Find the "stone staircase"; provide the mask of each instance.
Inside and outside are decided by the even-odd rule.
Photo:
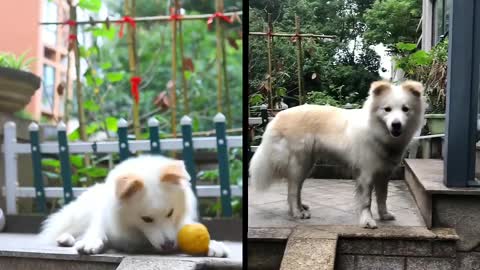
[[[424,227],[412,227],[384,226],[374,230],[360,228],[356,226],[339,225],[307,226],[300,225],[294,228],[249,228],[248,235],[248,269],[264,269],[301,270],[305,269],[368,270],[389,270],[446,269],[480,269],[480,268],[471,268],[471,259],[457,253],[456,248],[457,235],[453,229],[437,229],[429,230]]]

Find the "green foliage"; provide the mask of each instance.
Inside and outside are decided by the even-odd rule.
[[[270,12],[274,21],[274,32],[280,32],[291,33],[295,32],[295,15],[299,15],[301,22],[301,32],[306,33],[336,35],[336,39],[330,41],[308,38],[302,39],[304,61],[303,68],[305,92],[310,93],[306,100],[320,102],[324,99],[335,100],[336,104],[361,103],[367,96],[370,83],[380,78],[378,72],[380,64],[379,57],[372,48],[362,42],[361,37],[365,30],[365,26],[363,14],[372,5],[373,1],[347,0],[325,0],[287,1],[277,4],[270,1],[257,0],[250,2],[249,23],[250,31],[263,31],[266,27],[266,12]],[[285,96],[284,100],[290,107],[298,104],[297,51],[296,43],[287,38],[274,38],[272,59],[273,73],[271,77],[273,90],[282,89],[281,94]],[[263,90],[267,80],[266,38],[262,37],[249,36],[249,101],[251,106],[258,105],[266,102],[267,91]],[[318,95],[311,92],[321,91]]]
[[[340,106],[340,102],[339,102],[332,97],[322,92],[313,91],[308,93],[307,92],[307,97],[306,102],[309,104],[323,105]]]
[[[231,148],[229,155],[229,167],[230,183],[233,185],[242,185],[243,181],[242,160],[242,149],[236,148]],[[200,181],[204,181],[208,183],[219,183],[219,176],[218,169],[214,169],[210,170],[203,170],[197,173],[197,176]]]
[[[100,27],[96,27],[92,29],[93,36],[96,37],[104,37],[108,39],[109,40],[113,40],[115,37],[116,31],[114,27],[106,28],[108,27],[104,24]]]
[[[118,25],[112,23],[108,29],[104,23],[86,27],[84,31],[92,33],[95,38],[90,47],[80,46],[80,57],[86,61],[89,67],[83,75],[82,88],[87,105],[87,123],[99,123],[99,130],[106,131],[105,118],[109,116],[122,117],[130,121],[132,120],[131,108],[134,102],[131,95],[128,53],[126,38],[119,39],[117,35]],[[212,119],[217,111],[216,106],[209,106],[216,103],[216,38],[215,31],[208,30],[204,21],[186,21],[182,23],[185,59],[191,59],[193,70],[186,70],[186,78],[190,107],[190,116],[194,122],[194,131],[209,130],[214,127]],[[137,50],[137,70],[142,79],[140,87],[140,115],[146,115],[158,109],[154,103],[155,98],[163,91],[171,92],[166,86],[171,79],[171,26],[167,23],[137,23],[136,28]],[[227,69],[227,80],[229,84],[233,126],[242,126],[242,106],[241,102],[242,88],[242,43],[239,34],[242,25],[235,23],[231,25],[225,25],[225,37],[235,39],[239,48],[235,48],[226,43]],[[136,17],[169,14],[168,3],[164,1],[136,1]],[[187,2],[182,3],[188,14],[194,14],[214,12],[214,2]],[[181,73],[181,58],[177,57],[177,123],[184,114]],[[152,116],[168,120],[161,122],[161,131],[170,132],[170,113],[168,109]],[[112,12],[123,14],[123,1],[101,1]],[[91,13],[96,12],[100,6],[98,1],[84,1],[78,6]],[[229,1],[225,6],[236,10],[241,9],[242,1]],[[69,139],[78,139],[78,135],[74,134]],[[75,117],[77,112],[73,111]]]
[[[86,156],[82,155],[70,155],[70,162],[72,174],[72,183],[74,187],[84,187],[92,185],[93,183],[100,182],[104,180],[108,173],[108,169],[104,167],[101,163],[105,161],[105,157],[100,158],[94,156],[93,165],[85,166],[84,160]],[[48,185],[57,184],[61,184],[60,180],[61,178],[61,165],[59,159],[49,158],[42,158],[42,172],[47,181],[46,184]]]
[[[416,42],[419,36],[420,35],[415,32],[421,16],[421,1],[417,0],[376,0],[373,5],[364,15],[365,24],[367,29],[363,35],[367,43],[372,44],[382,43],[391,48],[399,42]]]
[[[124,73],[122,72],[109,72],[111,73],[107,73],[106,76],[107,80],[112,83],[122,81],[124,77]]]
[[[229,158],[229,169],[230,181],[231,185],[236,185],[243,186],[243,173],[242,166],[243,158],[242,149],[234,148],[230,149]],[[219,184],[219,178],[218,169],[213,169],[211,170],[205,170],[201,171],[197,174],[198,180],[197,185],[204,183],[213,184]],[[218,199],[214,204],[206,205],[204,209],[201,208],[202,215],[215,216],[219,216],[221,212],[221,203]],[[242,209],[242,200],[239,198],[232,198],[232,208],[234,215],[241,215]]]
[[[406,43],[400,42],[396,44],[396,48],[398,52],[394,58],[396,67],[401,69],[409,76],[413,76],[417,72],[419,67],[425,67],[431,65],[433,59],[431,53],[427,52],[423,50],[417,50],[416,44],[412,43]]]
[[[101,107],[92,100],[88,100],[84,102],[84,106],[85,110],[92,112],[97,112],[100,108]]]
[[[403,70],[407,78],[420,81],[424,84],[427,101],[429,105],[428,111],[431,113],[444,113],[445,111],[447,76],[448,42],[447,38],[429,51],[417,50],[415,44],[403,43],[397,43],[396,48],[398,52],[394,59],[397,67]]]
[[[78,5],[81,8],[94,12],[99,12],[100,9],[102,4],[101,0],[79,0]]]
[[[27,58],[28,51],[24,52],[20,56],[16,57],[16,55],[9,53],[0,53],[0,67],[4,67],[9,68],[21,70],[28,71],[30,70],[30,66],[32,62],[37,60],[34,58]]]

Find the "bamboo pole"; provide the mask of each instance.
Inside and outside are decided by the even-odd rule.
[[[184,104],[183,113],[184,115],[188,115],[190,113],[189,102],[188,97],[187,82],[185,74],[184,48],[183,35],[182,23],[181,19],[178,23],[179,41],[179,51],[182,65],[181,68],[182,87],[183,103]],[[180,10],[180,7],[177,0],[175,0],[176,10]]]
[[[66,80],[65,84],[64,101],[64,106],[63,119],[68,128],[69,117],[70,111],[70,99],[69,101],[70,93],[70,83],[71,77],[70,79],[71,67],[71,53],[70,55],[71,50],[70,49],[74,50],[74,48],[70,48],[70,44],[69,47],[67,51],[67,61]],[[73,35],[75,30],[74,31],[73,27],[69,27],[69,35]],[[70,5],[70,1],[69,3],[69,9],[71,10],[74,8]],[[71,43],[70,39],[68,42]],[[70,19],[72,19],[71,16]]]
[[[271,109],[275,108],[273,106],[273,99],[272,78],[272,40],[273,40],[272,36],[268,35],[267,36],[267,49],[268,69],[268,80],[267,78],[268,86],[268,100],[269,108]],[[269,12],[267,16],[268,26],[268,33],[269,33],[273,32],[271,19],[271,15]]]
[[[295,22],[297,38],[296,42],[297,44],[297,66],[298,74],[297,72],[298,77],[299,97],[299,103],[301,106],[304,102],[304,95],[303,74],[303,62],[302,49],[302,45],[301,41],[302,37],[298,36],[300,33],[300,20],[298,16],[295,16]]]
[[[337,37],[333,35],[309,34],[300,34],[282,33],[272,33],[270,34],[271,36],[284,37],[294,37],[298,36],[303,37],[319,38],[326,39],[334,39]],[[249,35],[258,36],[265,36],[270,35],[267,33],[269,32],[249,32]]]
[[[222,106],[222,78],[223,80],[222,71],[222,63],[223,55],[221,46],[222,34],[222,30],[221,25],[220,18],[216,17],[216,44],[217,56],[216,60],[217,64],[217,108],[218,113],[223,111]],[[223,0],[216,0],[215,2],[216,8],[216,12],[222,12],[223,10]]]
[[[170,16],[161,15],[163,16],[152,16],[140,17],[134,18],[135,22],[139,23],[146,22],[156,22],[154,21],[163,22],[167,22],[171,20]],[[182,20],[202,20],[210,18],[214,14],[200,14],[198,15],[188,15],[182,16]],[[107,23],[107,20],[91,20],[86,21],[79,21],[75,23],[79,25],[86,24]],[[225,13],[223,14],[227,16],[239,15],[243,15],[243,11],[233,11]],[[66,24],[66,22],[41,22],[40,25],[55,25]],[[108,22],[111,23],[123,22],[123,19],[109,19]]]
[[[175,138],[176,134],[176,102],[177,104],[176,97],[176,85],[177,57],[177,47],[176,49],[177,43],[177,24],[176,20],[171,20],[172,36],[172,77],[171,100],[172,98],[171,107],[171,132],[174,136]],[[177,0],[175,0],[175,8],[174,8],[172,13],[176,15],[178,11],[176,8],[177,4]]]
[[[226,48],[224,30],[222,25],[222,30],[221,41],[222,57],[223,55],[222,62],[222,66],[223,78],[225,93],[225,100],[226,112],[227,126],[228,128],[232,128],[233,123],[232,118],[231,107],[230,96],[228,79],[227,72],[227,59]],[[222,11],[220,12],[223,12],[223,8]]]
[[[76,93],[78,109],[79,127],[79,133],[81,141],[87,141],[86,126],[85,114],[84,107],[83,97],[82,86],[80,79],[80,62],[79,49],[78,38],[75,38],[74,43],[75,43],[73,47],[74,52],[76,80]],[[70,16],[71,20],[76,21],[77,15],[75,6],[71,6],[70,11]],[[71,28],[70,33],[76,37],[78,33],[78,25],[74,25],[69,28]],[[87,163],[89,159],[88,156],[85,156],[85,160]]]
[[[129,24],[128,23],[127,30],[127,42],[129,58],[129,65],[130,73],[131,77],[137,76],[137,66],[136,43],[136,29]],[[135,100],[133,103],[133,120],[134,132],[136,139],[139,139],[141,134],[140,130],[139,117],[139,105]],[[124,0],[124,12],[125,16],[135,17],[135,12],[136,0]]]

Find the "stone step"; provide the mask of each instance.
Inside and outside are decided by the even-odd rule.
[[[248,251],[249,269],[292,269],[296,270],[305,269],[353,270],[360,269],[399,269],[403,270],[426,269],[457,269],[453,266],[463,262],[457,261],[455,243],[459,238],[453,229],[437,229],[429,230],[424,227],[414,227],[384,226],[374,230],[361,228],[357,226],[298,226],[294,228],[248,228]],[[439,267],[443,264],[446,268]]]
[[[337,233],[326,231],[318,231],[312,230],[298,229],[293,231],[288,240],[280,268],[282,270],[309,270],[313,269],[324,270],[333,270],[334,268],[336,249],[338,237]]]

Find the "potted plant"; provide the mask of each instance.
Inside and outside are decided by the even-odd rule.
[[[397,46],[400,56],[396,58],[397,66],[405,71],[406,78],[417,80],[423,83],[425,87],[425,92],[428,104],[427,113],[425,117],[430,134],[441,134],[445,132],[445,109],[447,77],[448,39],[444,39],[428,52],[421,50],[416,50],[416,44],[406,43],[398,43]]]
[[[40,87],[41,80],[39,77],[28,71],[28,67],[34,59],[26,59],[26,53],[24,53],[18,57],[9,53],[0,53],[0,111],[12,113],[22,110],[27,105],[35,91]]]

